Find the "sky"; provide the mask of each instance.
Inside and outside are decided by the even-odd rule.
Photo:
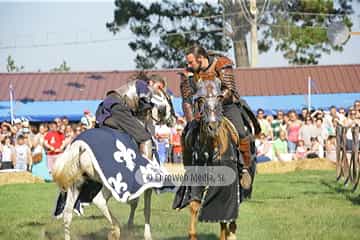
[[[6,58],[11,54],[17,65],[23,65],[26,71],[47,71],[58,66],[65,60],[70,67],[72,71],[97,71],[130,70],[135,69],[134,57],[135,53],[129,48],[128,43],[135,36],[125,27],[115,36],[107,30],[105,24],[112,21],[115,7],[114,1],[79,1],[75,2],[69,1],[60,1],[56,2],[46,1],[35,2],[27,1],[6,1],[0,0],[0,72],[6,72]],[[341,53],[324,54],[319,65],[360,63],[360,36],[354,36],[348,42]],[[259,56],[258,67],[289,66],[280,53],[273,50]],[[360,31],[360,16],[353,16],[354,25],[352,31]],[[355,1],[354,6],[356,13],[360,14],[360,3]],[[233,51],[229,50],[228,56],[233,57]],[[75,44],[79,41],[85,43]]]

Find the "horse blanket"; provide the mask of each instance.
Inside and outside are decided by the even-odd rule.
[[[127,134],[111,128],[103,127],[88,130],[80,134],[74,141],[83,141],[86,149],[94,156],[91,158],[94,168],[101,179],[101,183],[91,181],[87,181],[81,188],[79,198],[80,202],[91,202],[92,198],[100,191],[102,185],[111,191],[112,195],[117,201],[124,202],[137,198],[146,190],[150,188],[159,188],[163,187],[163,177],[166,173],[160,166],[157,160],[150,160],[143,157],[140,153],[137,145],[133,139]],[[58,205],[64,205],[63,201],[59,199],[64,197],[59,196],[57,205],[57,209],[62,207]],[[79,205],[78,200],[75,206]],[[58,216],[58,211],[54,214]]]

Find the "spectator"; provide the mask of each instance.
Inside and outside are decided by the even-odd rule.
[[[49,172],[52,172],[53,167],[57,158],[62,152],[64,137],[65,139],[64,134],[63,134],[59,131],[58,130],[58,123],[54,122],[50,124],[50,131],[45,135],[44,142],[45,148],[46,146],[47,154],[48,166]]]
[[[328,136],[336,136],[336,128],[340,120],[339,117],[335,117],[331,119],[331,128],[328,129]]]
[[[269,126],[269,132],[268,130],[269,136],[268,134],[268,139],[271,140],[274,138],[273,135],[272,124],[274,120],[274,117],[270,114],[271,115],[267,115],[266,118],[267,121]]]
[[[296,159],[305,159],[306,157],[307,150],[304,143],[304,140],[300,139],[298,142],[296,150]]]
[[[81,119],[81,123],[84,127],[85,129],[89,129],[94,127],[93,124],[95,120],[94,120],[95,118],[91,113],[88,109],[84,110],[84,114],[82,118]]]
[[[273,119],[271,123],[272,135],[272,139],[275,140],[279,137],[280,129],[281,131],[281,126],[283,119],[283,112],[278,110],[276,119]]]
[[[177,124],[176,123],[175,129],[175,133],[174,131],[171,135],[170,143],[172,147],[172,158],[174,163],[181,163],[182,161],[182,152],[181,139],[182,131],[183,129],[181,125]]]
[[[356,112],[356,118],[360,118],[360,100],[356,100],[354,103],[353,107]]]
[[[340,109],[339,107],[339,112],[338,116],[339,114],[339,119],[342,124],[345,120],[346,118],[346,113],[345,108],[341,107]]]
[[[45,124],[40,124],[39,127],[34,130],[35,135],[32,142],[33,144],[33,148],[32,155],[33,159],[32,170],[32,174],[45,180],[45,181],[49,181],[53,178],[49,175],[49,171],[47,166],[47,162],[46,153],[43,146],[44,146],[44,139],[46,132],[47,128]]]
[[[17,143],[15,146],[14,151],[12,157],[14,168],[19,170],[26,171],[29,169],[31,169],[32,161],[31,151],[29,147],[25,142],[25,139],[23,135],[19,135],[17,138]]]
[[[298,120],[296,112],[293,110],[288,113],[289,117],[289,120],[287,128],[288,136],[288,142],[289,152],[291,153],[295,153],[297,143],[299,139],[299,134],[302,123],[300,120]]]
[[[322,145],[320,146],[324,146],[325,140],[326,140],[328,136],[328,132],[327,131],[323,125],[323,119],[321,118],[317,118],[315,122],[315,128],[314,128],[312,136],[317,138],[318,142]]]
[[[302,122],[306,122],[305,121],[309,113],[308,108],[302,108],[301,112],[300,119]]]
[[[0,141],[4,140],[7,137],[11,137],[12,134],[11,129],[11,125],[9,123],[5,122],[4,121],[1,125],[1,128]]]
[[[62,125],[63,124],[61,119],[59,118],[55,118],[54,121],[56,123],[57,127],[57,129],[60,129]]]
[[[313,118],[314,119],[323,118],[324,116],[324,114],[322,109],[319,109],[315,111],[311,114],[312,119]]]
[[[1,159],[1,169],[11,169],[14,167],[12,161],[12,157],[14,150],[14,148],[11,143],[11,139],[10,136],[6,136],[2,141],[0,145],[0,150],[2,158]]]
[[[75,128],[72,129],[76,129],[74,131],[74,138],[80,134],[83,130],[81,126],[82,125],[77,124],[79,125],[75,125]]]
[[[270,134],[271,127],[269,123],[265,118],[264,114],[264,110],[262,109],[258,109],[257,112],[257,119],[260,125],[261,129],[261,133],[264,133],[267,138],[268,136],[269,138]]]
[[[285,131],[287,135],[287,129],[289,121],[289,116],[286,114],[284,114],[283,119],[281,126],[281,129]]]
[[[346,135],[346,147],[347,151],[352,151],[352,145],[353,139],[351,127],[355,124],[360,122],[356,119],[356,113],[355,109],[351,108],[348,113],[348,117],[345,120],[343,124],[344,126],[348,127],[348,129]]]
[[[274,141],[272,146],[273,154],[273,160],[284,161],[290,161],[293,159],[293,155],[292,154],[288,152],[288,142],[286,138],[286,132],[284,131],[280,131],[279,138]]]
[[[160,161],[161,164],[165,163],[168,156],[169,145],[169,141],[171,133],[171,129],[165,124],[160,124],[162,125],[156,125],[155,128],[155,137],[157,141],[158,150]]]
[[[324,148],[320,143],[318,138],[316,137],[311,137],[311,148],[308,152],[307,154],[307,158],[323,158],[324,156]]]
[[[65,116],[64,115],[61,119],[62,123],[64,126],[68,126],[69,124],[69,119]]]
[[[337,111],[336,107],[335,106],[331,106],[328,113],[325,113],[323,120],[324,122],[324,126],[328,133],[328,135],[332,134],[334,131],[333,120],[332,122],[333,118],[337,118],[339,117]]]
[[[271,150],[271,145],[269,141],[267,141],[265,134],[261,133],[258,139],[255,140],[256,149],[257,151],[256,155],[256,160],[258,163],[262,162],[266,162],[271,160],[272,155]]]
[[[65,126],[64,135],[65,137],[63,145],[63,151],[66,147],[66,146],[70,144],[74,138],[75,134],[73,129],[70,125],[66,125],[68,126]]]
[[[331,161],[334,162],[336,162],[336,137],[334,136],[329,136],[329,137],[326,141],[325,148],[326,158]]]
[[[299,134],[299,139],[303,140],[305,145],[306,150],[307,149],[311,147],[311,143],[310,139],[313,135],[315,127],[313,124],[313,121],[309,114],[305,120],[305,125],[304,123],[300,129]]]
[[[19,131],[22,127],[22,122],[20,118],[16,118],[15,120],[14,118],[13,124],[14,124],[11,131],[13,131],[11,132],[15,134],[19,133],[20,135],[20,131]]]

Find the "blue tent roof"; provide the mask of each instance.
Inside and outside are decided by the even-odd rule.
[[[51,121],[56,117],[66,116],[72,121],[79,121],[85,109],[89,110],[94,114],[100,101],[101,100],[94,100],[90,101],[37,101],[24,103],[19,101],[14,104],[15,117],[25,117],[33,122]],[[293,109],[300,111],[302,107],[307,107],[307,95],[288,95],[286,96],[250,96],[244,97],[254,112],[259,108],[264,109],[266,114],[275,114],[277,110],[287,111]],[[351,106],[355,100],[360,99],[360,93],[353,93],[349,94],[320,94],[312,95],[312,108],[320,108],[327,109],[332,105],[339,107],[343,107],[347,108]],[[10,104],[6,101],[0,101],[0,121],[10,121]],[[181,98],[173,98],[174,107],[176,112],[180,115],[183,115],[181,104],[182,103]]]
[[[280,110],[287,111],[294,109],[298,112],[300,112],[302,108],[307,107],[307,95],[286,95],[284,96],[249,96],[243,97],[247,102],[255,113],[257,109],[262,108],[266,114],[276,114],[276,111]],[[320,108],[327,109],[333,105],[339,108],[340,107],[348,108],[353,105],[355,100],[360,100],[360,93],[352,93],[348,94],[315,94],[311,96],[311,105],[312,109],[316,109]],[[174,98],[174,106],[178,114],[182,114],[181,103],[181,98]]]
[[[70,121],[80,121],[81,118],[85,109],[89,110],[94,114],[100,101],[99,99],[94,101],[39,101],[23,103],[21,102],[16,102],[14,105],[14,112],[15,118],[19,117],[23,117],[27,118],[30,122],[45,122],[52,121],[56,117],[60,117],[64,116],[68,117]],[[10,121],[10,106],[9,102],[0,101],[0,121]]]

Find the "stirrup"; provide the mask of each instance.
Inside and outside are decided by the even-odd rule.
[[[248,169],[244,168],[242,170],[240,182],[241,187],[246,190],[250,189],[252,181],[252,178],[250,174]]]

